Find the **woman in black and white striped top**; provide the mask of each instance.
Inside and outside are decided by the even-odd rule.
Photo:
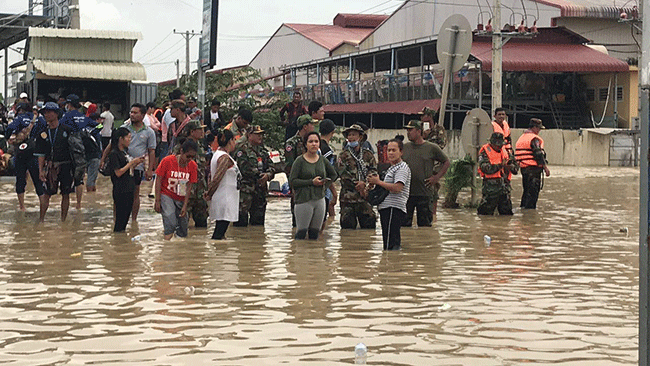
[[[401,226],[406,216],[406,203],[409,196],[411,177],[411,172],[407,164],[402,160],[403,146],[403,142],[398,139],[392,139],[387,146],[387,156],[391,166],[387,171],[383,181],[376,175],[368,177],[369,183],[381,186],[388,190],[389,194],[382,203],[378,205],[382,230],[383,242],[384,250],[399,250],[401,247],[401,237],[400,232]]]

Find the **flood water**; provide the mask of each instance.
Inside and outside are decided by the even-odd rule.
[[[434,227],[402,229],[402,251],[382,252],[381,230],[341,230],[334,220],[318,241],[293,241],[288,199],[270,199],[265,228],[229,228],[227,242],[212,242],[208,230],[191,229],[188,238],[162,241],[162,220],[151,208],[152,200],[145,196],[137,225],[130,224],[126,234],[113,234],[109,180],[100,176],[99,193],[85,194],[82,212],[71,208],[67,223],[59,223],[59,197],[54,197],[45,224],[35,225],[39,210],[33,188],[27,188],[27,214],[17,214],[12,180],[0,180],[0,364],[15,365],[344,365],[353,363],[355,343],[364,342],[368,347],[368,365],[637,365],[638,356],[638,170],[629,168],[590,168],[552,167],[552,176],[545,181],[537,211],[518,209],[513,217],[477,217],[474,209],[439,210]],[[514,177],[513,204],[517,207],[521,194],[521,177]],[[493,238],[487,246],[484,234]]]

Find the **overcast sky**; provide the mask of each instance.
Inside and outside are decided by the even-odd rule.
[[[139,31],[143,34],[143,39],[137,43],[134,49],[134,61],[141,62],[146,68],[148,81],[161,81],[176,78],[175,59],[181,59],[181,74],[185,68],[185,44],[184,37],[173,33],[174,28],[178,32],[193,31],[200,33],[202,26],[201,21],[203,0],[80,0],[82,29],[93,29]],[[284,23],[332,24],[333,19],[337,13],[389,14],[401,4],[403,0],[299,0],[295,1],[283,0],[221,0],[219,12],[217,68],[221,68],[248,64],[275,31]],[[28,0],[0,0],[0,13],[19,13],[28,10]],[[191,41],[190,57],[193,62],[198,58],[198,37],[194,37]],[[9,64],[21,60],[20,55],[10,49],[9,54]],[[0,77],[0,93],[4,88],[4,80]],[[40,16],[41,10],[37,9],[36,14]],[[21,47],[21,42],[13,47]]]

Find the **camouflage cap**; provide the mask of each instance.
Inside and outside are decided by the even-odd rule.
[[[313,123],[313,120],[311,116],[304,114],[306,115],[302,115],[297,119],[296,123],[299,130],[301,129],[306,125],[310,123],[314,124]]]
[[[541,129],[545,129],[545,128],[542,123],[542,120],[537,118],[531,118],[529,125],[529,127],[534,128],[532,127],[537,127]]]
[[[197,120],[193,120],[189,122],[188,121],[187,127],[188,131],[193,131],[199,129],[201,129],[207,127],[207,126],[202,124],[198,121]]]
[[[248,133],[253,134],[264,134],[265,132],[266,131],[262,129],[261,126],[257,125],[253,125],[248,129]]]
[[[423,123],[419,120],[410,120],[406,126],[403,127],[406,129],[418,129],[422,131],[423,129]]]
[[[363,128],[358,124],[354,124],[344,130],[342,134],[343,134],[343,136],[347,137],[348,133],[352,131],[358,131],[361,136],[365,135],[365,132]]]
[[[505,143],[504,137],[502,133],[497,132],[493,132],[495,133],[492,133],[489,140],[490,144],[496,145],[499,146],[503,146]]]

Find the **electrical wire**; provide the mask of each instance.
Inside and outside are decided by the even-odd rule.
[[[171,32],[166,36],[151,49],[143,55],[138,59],[141,60],[151,53],[153,51],[169,37],[174,32]]]

